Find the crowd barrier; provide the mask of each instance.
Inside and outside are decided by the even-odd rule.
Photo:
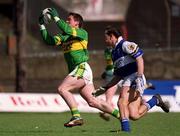
[[[68,107],[62,98],[57,94],[33,93],[0,93],[0,112],[62,112],[69,111]],[[153,80],[149,82],[151,82],[156,86],[155,90],[146,89],[144,93],[143,99],[147,100],[151,98],[153,94],[154,94],[158,93],[162,95],[163,100],[168,101],[169,101],[171,107],[170,110],[172,112],[180,112],[180,81],[155,81]],[[78,103],[79,109],[82,112],[100,112],[97,109],[89,107],[87,103],[79,94],[75,94],[74,96]],[[162,110],[158,107],[154,107],[148,112],[162,112]],[[118,95],[113,96],[113,103],[116,108],[117,104]],[[98,97],[98,99],[105,99],[104,95]]]

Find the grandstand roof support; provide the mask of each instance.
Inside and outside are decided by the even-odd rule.
[[[165,6],[166,10],[167,14],[166,12],[167,18],[167,44],[169,51],[171,47],[171,10],[169,5],[168,0],[163,1],[165,2]]]
[[[26,88],[26,68],[23,57],[25,52],[24,45],[25,47],[26,41],[25,43],[26,27],[26,19],[27,5],[27,0],[14,0],[15,10],[14,26],[15,34],[17,38],[17,46],[16,63],[16,92],[25,92]]]

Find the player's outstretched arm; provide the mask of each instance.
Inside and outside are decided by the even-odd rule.
[[[114,76],[112,80],[103,86],[101,86],[92,93],[92,95],[96,97],[103,94],[110,88],[118,83],[121,79],[119,76]]]
[[[44,41],[49,45],[55,45],[55,41],[53,37],[50,35],[49,34],[46,28],[43,14],[41,11],[39,18],[39,24],[41,35]]]
[[[41,35],[43,39],[45,42],[46,43],[49,45],[61,45],[61,41],[62,42],[68,38],[69,38],[69,35],[65,35],[65,36],[61,34],[56,35],[54,36],[50,35],[47,29],[46,28],[43,13],[42,15],[42,11],[39,17],[39,24]]]
[[[78,37],[87,41],[88,36],[87,32],[83,29],[79,28],[74,28],[72,27],[62,19],[60,18],[58,13],[56,9],[54,8],[49,8],[49,13],[55,21],[59,29],[60,29],[66,34],[70,35],[74,37]]]
[[[46,44],[47,43],[49,45],[55,45],[56,43],[53,37],[54,36],[49,35],[49,34],[45,27],[44,28],[40,28],[41,35],[42,37]]]
[[[51,45],[55,46],[53,45],[57,46],[61,45],[61,43],[65,41],[65,40],[69,38],[69,35],[64,35],[60,34],[53,36],[50,35],[46,29],[42,29],[44,30],[39,30],[41,31],[41,35],[44,41],[49,45]]]

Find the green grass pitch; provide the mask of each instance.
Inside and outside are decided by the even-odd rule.
[[[137,121],[131,121],[131,125],[132,131],[128,134],[120,131],[118,132],[116,131],[120,129],[120,124],[118,120],[112,117],[108,123],[100,118],[97,113],[83,113],[80,115],[84,118],[85,122],[84,126],[79,126],[71,128],[66,128],[62,125],[71,117],[69,113],[63,113],[0,113],[0,136],[128,136],[126,135],[135,136],[180,136],[180,113],[149,113],[143,118]]]

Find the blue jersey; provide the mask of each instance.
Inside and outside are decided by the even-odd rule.
[[[136,58],[142,55],[143,55],[143,51],[138,47],[138,45],[132,42],[126,41],[121,38],[123,37],[119,37],[115,47],[112,52],[112,58],[114,65],[114,75],[121,76],[119,77],[123,78],[136,72],[137,72],[137,67]]]

